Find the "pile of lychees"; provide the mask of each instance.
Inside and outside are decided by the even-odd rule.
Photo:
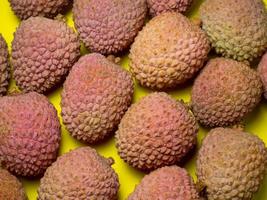
[[[267,150],[263,141],[257,136],[243,130],[244,119],[257,107],[263,96],[267,98],[267,52],[267,13],[263,0],[205,0],[200,8],[200,20],[191,20],[185,16],[193,3],[193,0],[74,0],[73,4],[68,0],[9,0],[12,10],[22,20],[15,33],[12,43],[10,58],[7,44],[0,34],[0,200],[27,200],[26,194],[22,185],[16,177],[39,178],[38,200],[118,200],[119,177],[111,166],[115,161],[111,158],[104,158],[91,147],[81,147],[58,157],[61,139],[61,126],[57,111],[45,95],[64,84],[61,96],[61,115],[63,124],[74,138],[88,145],[98,144],[115,134],[116,146],[120,158],[136,169],[148,172],[127,200],[251,200],[261,186],[267,167]],[[181,167],[196,147],[199,125],[211,129],[203,141],[197,155],[196,168],[197,182],[195,183],[186,170]],[[166,93],[191,83],[194,78],[190,102],[186,103],[182,100],[176,100]],[[134,78],[138,84],[151,90],[150,94],[132,104],[135,91]],[[75,30],[68,26],[63,16],[72,7]],[[129,53],[129,72],[119,65],[119,57]],[[8,84],[12,74],[19,91],[8,92]],[[91,53],[81,56],[81,42]],[[258,60],[258,70],[252,68]]]

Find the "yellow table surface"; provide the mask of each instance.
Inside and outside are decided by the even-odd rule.
[[[114,138],[106,142],[96,146],[92,146],[102,155],[108,157],[112,157],[116,160],[113,166],[119,176],[120,183],[119,200],[124,200],[134,189],[144,175],[145,174],[131,167],[122,161],[118,155],[115,146]],[[258,135],[267,145],[267,100],[263,100],[256,110],[247,118],[245,130]],[[11,43],[13,39],[13,34],[19,24],[19,20],[13,13],[9,5],[8,0],[0,0],[0,31],[6,40],[11,50]],[[62,124],[62,137],[60,149],[60,155],[72,149],[85,145],[72,138]],[[39,180],[21,179],[26,190],[29,200],[33,200],[37,199],[37,189],[39,185]],[[192,85],[188,85],[187,87],[180,88],[168,93],[177,99],[182,99],[187,102],[190,101],[190,93]],[[54,105],[58,111],[58,114],[61,121],[60,112],[60,95],[63,87],[61,87],[54,91],[48,96],[50,100]],[[267,200],[267,175],[266,177],[263,186],[253,200]],[[151,91],[141,87],[136,84],[135,89],[134,102],[146,95]],[[196,181],[195,170],[195,165],[196,155],[187,162],[184,166],[190,173]],[[199,7],[204,0],[194,0],[195,2],[191,10],[187,15],[191,18],[198,17],[198,13]],[[201,128],[198,135],[198,149],[200,146],[200,142],[207,132],[207,129]],[[70,11],[67,15],[67,21],[69,25],[73,27],[72,15]],[[126,55],[122,60],[122,64],[127,70],[128,66],[128,60]],[[14,82],[12,79],[9,91],[16,87]],[[263,1],[267,4],[267,0]],[[83,53],[86,53],[83,48]]]

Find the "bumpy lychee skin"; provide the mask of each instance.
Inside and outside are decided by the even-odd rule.
[[[148,7],[149,9],[150,15],[154,17],[155,16],[165,12],[172,11],[183,13],[187,11],[190,7],[193,1],[194,0],[147,0]]]
[[[111,167],[113,163],[113,159],[107,159],[101,156],[93,149],[89,147],[83,147],[69,152],[58,158],[56,162],[52,164],[52,166],[48,168],[44,176],[41,180],[40,186],[38,190],[38,200],[46,200],[50,199],[57,200],[71,200],[76,199],[83,200],[81,199],[108,200],[116,200],[119,187],[119,183],[117,174],[115,172]]]
[[[122,117],[130,105],[132,100],[133,92],[133,81],[129,73],[100,54],[90,54],[81,58],[74,66],[64,84],[61,104],[63,121],[72,136],[86,143],[96,143],[101,141],[110,135],[118,125]]]
[[[7,91],[8,84],[10,76],[10,68],[8,62],[8,49],[7,44],[2,35],[0,33],[0,96],[5,95],[5,94]]]
[[[203,28],[206,32],[211,42],[217,53],[223,55],[223,57],[232,58],[239,61],[251,61],[260,56],[264,53],[267,47],[267,13],[264,4],[262,0],[207,0],[201,5],[200,13],[203,24]]]
[[[160,90],[174,87],[185,82],[194,76],[202,67],[206,59],[210,49],[210,47],[208,39],[204,32],[197,26],[191,23],[190,20],[181,14],[173,12],[169,12],[160,15],[152,19],[137,36],[131,48],[129,57],[130,59],[130,69],[135,78],[140,82],[140,84],[146,87]]]
[[[24,20],[30,17],[41,16],[52,18],[56,16],[58,14],[63,12],[68,5],[70,5],[71,0],[9,0],[12,9],[17,16],[22,20]]]
[[[17,175],[30,177],[42,175],[48,166],[56,159],[60,141],[60,124],[57,115],[56,109],[49,102],[45,96],[34,92],[30,93],[1,97],[0,102],[0,161],[2,165],[12,173]]]
[[[128,197],[128,200],[153,200],[157,199],[186,200],[200,200],[194,183],[192,179],[189,175],[186,170],[176,166],[170,166],[168,167],[164,167],[156,170],[145,176],[142,180],[140,184],[136,187],[134,192]]]
[[[267,153],[265,145],[258,137],[242,131],[226,128],[217,128],[210,131],[204,140],[197,159],[197,170],[198,182],[205,190],[206,195],[209,200],[251,200],[254,194],[259,188],[265,174],[267,165]]]
[[[267,53],[265,53],[260,62],[258,68],[258,72],[261,78],[263,84],[264,90],[264,96],[266,100],[267,98]]]
[[[205,126],[212,127],[228,126],[237,124],[240,122],[257,106],[261,99],[262,92],[263,92],[261,80],[257,72],[246,64],[229,59],[223,58],[218,58],[210,60],[210,61],[197,78],[193,86],[191,99],[193,112],[198,121]]]
[[[80,54],[80,45],[77,34],[63,22],[42,17],[33,17],[21,23],[16,32],[12,44],[12,64],[14,68],[14,78],[19,88],[26,92],[33,91],[40,93],[44,93],[50,90],[63,80],[75,62],[77,61]]]
[[[198,127],[194,118],[182,102],[177,102],[165,93],[152,93],[130,107],[122,119],[117,132],[116,133],[116,144],[120,157],[129,164],[136,168],[147,171],[169,165],[172,165],[181,161],[188,152],[195,146]]]
[[[74,18],[75,25],[80,35],[81,40],[84,42],[85,46],[93,52],[104,54],[116,54],[128,48],[134,40],[134,39],[143,26],[145,21],[147,10],[146,0],[78,0],[74,0],[74,6],[73,10]]]
[[[3,200],[27,200],[27,198],[25,194],[25,192],[22,185],[16,177],[10,174],[7,170],[1,169],[0,170],[0,199]]]

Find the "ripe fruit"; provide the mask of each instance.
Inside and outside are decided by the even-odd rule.
[[[10,68],[8,62],[8,48],[6,42],[1,34],[0,35],[0,96],[4,95],[7,91],[8,84],[10,76]]]
[[[239,61],[251,61],[255,58],[260,57],[265,51],[267,47],[267,13],[264,4],[262,0],[207,0],[201,5],[200,13],[203,24],[203,28],[207,33],[212,44],[218,54],[222,54],[223,57],[232,58]]]
[[[110,167],[113,163],[113,159],[107,159],[101,156],[93,149],[89,147],[83,147],[69,152],[58,158],[56,162],[52,164],[52,166],[48,168],[44,176],[41,180],[40,186],[38,190],[38,200],[44,200],[51,199],[55,200],[70,199],[76,199],[83,200],[81,199],[108,200],[113,200],[117,199],[117,194],[119,187],[118,177],[114,170]]]
[[[142,180],[140,184],[136,187],[134,192],[128,197],[128,200],[152,200],[159,199],[182,200],[199,200],[199,197],[192,179],[188,174],[186,170],[176,166],[171,166],[169,167],[164,167],[156,170],[145,176]]]
[[[264,89],[264,95],[267,100],[267,53],[265,53],[265,54],[262,58],[260,62],[258,67],[258,71],[262,81]]]
[[[111,135],[116,128],[125,112],[131,104],[133,93],[133,81],[129,73],[117,65],[108,60],[103,56],[99,54],[90,54],[83,57],[75,64],[64,85],[61,104],[63,121],[72,136],[84,142],[91,143],[99,142]]]
[[[168,165],[172,165],[180,162],[195,145],[198,127],[193,116],[182,102],[176,101],[165,93],[152,93],[130,107],[122,119],[117,132],[116,133],[116,144],[120,157],[126,162],[134,167],[143,170],[151,170]]]
[[[252,199],[253,194],[258,190],[263,179],[267,165],[267,153],[265,145],[257,136],[238,130],[226,128],[217,128],[210,131],[210,132],[204,140],[197,159],[197,173],[199,185],[204,188],[206,195],[209,200],[248,200]]]
[[[164,12],[173,11],[183,13],[187,11],[190,7],[193,1],[194,0],[147,0],[147,2],[151,16],[153,16],[153,17],[160,14]]]
[[[53,20],[42,17],[33,17],[21,23],[16,32],[12,44],[12,64],[14,68],[14,78],[19,88],[26,92],[33,91],[44,93],[50,90],[63,80],[73,65],[77,60],[80,54],[80,45],[77,34],[63,22],[57,20]]]
[[[22,185],[16,177],[12,175],[7,171],[3,169],[0,169],[0,199],[3,200],[27,200],[27,198],[26,196]]]
[[[215,127],[235,125],[240,122],[257,106],[261,99],[262,91],[262,85],[258,73],[247,65],[243,63],[224,58],[217,58],[211,60],[196,79],[192,91],[192,111],[199,122],[205,126],[210,127]]]
[[[130,46],[138,32],[144,26],[147,10],[146,0],[85,0],[74,0],[74,6],[73,10],[75,26],[79,32],[81,40],[84,42],[85,46],[93,52],[104,54],[116,54],[126,49]]]
[[[197,26],[190,22],[191,21],[181,14],[172,12],[168,12],[160,15],[152,19],[137,36],[131,48],[129,57],[130,59],[130,69],[135,78],[139,81],[141,85],[150,88],[159,90],[176,87],[176,86],[185,82],[190,79],[202,68],[210,49],[208,39],[203,31]]]
[[[63,12],[68,5],[69,5],[71,1],[69,0],[9,0],[12,9],[17,16],[22,20],[24,20],[30,17],[35,16],[42,16],[52,18],[56,16],[58,14]]]
[[[21,176],[37,176],[42,175],[48,166],[56,159],[60,141],[60,124],[57,115],[56,109],[49,103],[48,99],[44,96],[34,92],[24,94],[19,94],[0,98],[0,160],[2,165],[12,173]]]

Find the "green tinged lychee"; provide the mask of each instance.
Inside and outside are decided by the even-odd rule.
[[[136,168],[143,170],[153,170],[168,165],[172,165],[180,162],[195,145],[198,130],[198,126],[194,117],[183,103],[175,100],[165,93],[152,93],[130,107],[122,119],[117,132],[116,133],[116,144],[120,157],[126,162]]]
[[[265,51],[267,47],[267,13],[264,4],[262,0],[206,0],[201,7],[200,13],[203,24],[203,28],[208,35],[213,47],[215,48],[216,52],[228,58],[232,58],[239,61],[251,61],[256,58],[261,56]]]
[[[267,151],[264,142],[256,136],[242,131],[226,128],[217,128],[210,131],[204,140],[199,152],[197,160],[197,175],[199,184],[204,190],[204,196],[211,200],[251,200],[255,192],[257,192],[263,180],[266,171],[267,163]]]

